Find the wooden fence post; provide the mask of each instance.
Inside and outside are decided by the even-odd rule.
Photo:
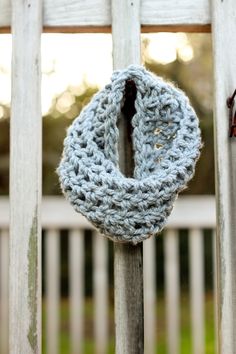
[[[12,0],[12,42],[13,46],[12,59],[12,93],[10,143],[10,266],[10,285],[9,289],[10,311],[10,331],[9,338],[10,346],[9,350],[11,354],[22,353],[22,354],[41,353],[41,230],[39,218],[40,213],[41,185],[41,128],[42,120],[41,116],[40,83],[41,79],[40,42],[42,22],[42,0],[32,0],[22,1]]]
[[[144,333],[143,304],[143,272],[142,243],[135,246],[124,244],[114,244],[114,267],[115,289],[115,314],[116,354],[142,354],[144,349]],[[113,63],[114,69],[121,69],[126,67],[130,64],[139,64],[141,56],[140,53],[140,0],[112,0],[112,24],[113,46]],[[119,153],[121,170],[126,174],[128,165],[132,164],[127,159],[127,151],[130,147],[125,129],[124,119],[121,118],[121,122],[119,127],[120,137],[120,149]]]
[[[218,345],[220,354],[236,354],[236,349],[236,248],[235,244],[236,228],[236,143],[235,138],[229,138],[229,113],[226,104],[226,99],[231,96],[236,87],[236,32],[235,9],[235,0],[216,0],[212,2],[212,22],[215,92],[215,149],[217,209],[218,218],[217,229],[217,256],[218,318]]]

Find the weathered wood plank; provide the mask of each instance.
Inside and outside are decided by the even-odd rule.
[[[0,230],[0,353],[5,354],[9,353],[8,344],[8,330],[9,316],[8,312],[9,308],[9,235],[8,230]]]
[[[214,196],[182,196],[176,200],[173,211],[168,220],[167,228],[199,228],[197,227],[206,228],[215,228],[216,223],[215,206],[215,200]],[[87,228],[92,229],[91,224],[80,214],[76,213],[69,203],[63,197],[44,197],[42,201],[42,224],[45,229],[50,229],[54,228],[59,229],[67,229],[78,228],[83,229]],[[9,203],[8,198],[0,197],[0,228],[8,228],[9,224]]]
[[[106,354],[108,349],[108,240],[100,235],[96,231],[93,234],[93,282],[94,309],[94,323],[95,345],[95,354]]]
[[[205,335],[204,312],[204,259],[203,236],[201,229],[191,229],[189,235],[189,254],[190,276],[190,290],[191,312],[192,334],[192,354],[205,354]]]
[[[140,273],[142,274],[143,269],[142,262],[142,253],[139,247],[130,245],[116,244],[115,243],[114,252],[115,296],[115,321],[116,343],[116,354],[143,354],[144,349],[143,318],[143,282]]]
[[[135,246],[127,244],[114,243],[114,266],[115,300],[115,324],[116,354],[143,354],[144,348],[143,300],[143,272],[142,243]],[[126,1],[128,0],[112,0],[112,27],[113,49],[113,65],[114,69],[121,69],[126,67],[131,64],[139,64],[141,59],[140,46],[140,0]],[[121,115],[119,125],[119,160],[120,168],[126,176],[128,174],[133,175],[133,168],[132,163],[128,158],[128,151],[132,151],[128,137],[127,129],[124,120],[129,118]]]
[[[46,260],[46,322],[46,341],[47,353],[54,354],[59,354],[59,323],[60,301],[60,236],[60,231],[53,229],[46,231],[45,236]]]
[[[91,32],[95,31],[106,32],[111,30],[111,0],[89,0],[85,1],[81,0],[44,0],[44,16],[43,21],[46,31],[61,32]],[[181,2],[174,0],[143,0],[141,3],[141,24],[144,25],[144,30],[153,31],[160,31],[160,26],[165,26],[170,30],[172,26],[176,27],[175,30],[179,30],[176,26],[182,26],[182,30],[190,28],[191,32],[193,29],[193,25],[196,30],[202,27],[205,32],[205,26],[211,24],[211,19],[209,7],[210,0],[182,0]],[[10,17],[11,15],[10,0],[1,0],[0,23],[0,28],[10,28]]]
[[[231,96],[236,87],[236,32],[235,9],[235,1],[231,0],[225,1],[217,0],[212,2],[213,57],[214,61],[215,103],[215,113],[214,117],[215,129],[215,145],[217,208],[218,221],[217,230],[217,245],[218,291],[219,295],[218,308],[218,315],[219,351],[221,354],[236,353],[236,253],[235,241],[236,229],[236,152],[236,147],[235,138],[228,138],[228,110],[226,104],[227,97]]]
[[[205,0],[199,0],[195,1],[189,0],[184,0],[180,1],[176,0],[146,0],[141,2],[141,24],[144,25],[185,25],[201,25],[210,23],[210,12],[209,8],[210,2]]]
[[[214,327],[215,347],[215,353],[217,354],[219,353],[218,346],[218,342],[217,338],[218,334],[218,317],[217,305],[218,301],[217,286],[217,266],[216,247],[216,235],[215,228],[212,233],[212,253],[213,257],[212,258],[213,262],[212,266],[213,270],[213,285],[214,305]]]
[[[41,114],[40,83],[41,79],[40,50],[40,43],[42,20],[42,0],[24,1],[12,0],[12,43],[13,47],[12,58],[12,91],[10,145],[10,200],[11,204],[10,217],[10,297],[10,353],[41,353],[41,234],[40,219],[41,181],[41,145]]]
[[[178,234],[176,230],[169,229],[171,230],[167,230],[164,236],[164,249],[165,261],[164,265],[165,275],[165,287],[166,309],[167,338],[168,352],[170,354],[178,354],[180,351],[180,303],[179,264]]]
[[[70,315],[71,353],[74,354],[83,354],[83,342],[84,322],[83,318],[84,298],[84,244],[84,232],[78,229],[74,229],[69,232],[69,277],[70,299]]]
[[[155,242],[155,237],[152,237],[143,243],[143,263],[144,285],[144,353],[149,354],[156,354],[156,270],[155,272],[156,265]]]

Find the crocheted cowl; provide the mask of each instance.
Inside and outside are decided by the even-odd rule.
[[[131,66],[126,69],[114,72],[110,83],[93,97],[91,101],[82,111],[69,128],[65,139],[63,156],[58,169],[62,190],[76,211],[84,215],[103,234],[115,241],[137,243],[161,231],[171,211],[178,192],[182,190],[193,175],[195,164],[198,158],[201,145],[200,131],[198,125],[198,119],[185,94],[147,71],[142,66]],[[136,112],[132,119],[133,134],[132,139],[134,154],[134,178],[126,178],[119,169],[118,162],[118,145],[119,131],[117,127],[117,121],[121,111],[124,100],[125,85],[127,80],[134,81],[137,91],[135,102],[135,108]]]

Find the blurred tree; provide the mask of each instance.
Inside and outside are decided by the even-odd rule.
[[[160,64],[150,59],[148,52],[149,41],[144,38],[142,44],[142,48],[143,60],[147,68],[158,75],[176,84],[185,91],[188,96],[200,119],[200,124],[204,146],[202,150],[202,154],[197,166],[195,178],[190,182],[189,187],[184,193],[195,194],[214,194],[214,168],[213,135],[212,104],[212,63],[211,40],[210,35],[206,34],[192,34],[187,36],[189,44],[194,52],[192,60],[185,61],[180,49],[177,52],[177,57],[175,61],[165,65]],[[84,81],[83,88],[68,87],[68,89],[55,98],[51,108],[49,114],[43,118],[43,194],[50,195],[61,194],[59,186],[58,178],[55,172],[61,157],[63,146],[63,141],[66,134],[66,129],[89,101],[97,90],[97,87],[89,87]],[[7,195],[9,192],[9,139],[10,111],[8,107],[2,106],[4,114],[0,121],[0,195]],[[181,238],[180,250],[181,252],[182,285],[186,286],[188,275],[187,238]],[[68,266],[66,257],[67,253],[66,239],[62,237],[62,284],[63,294],[67,293],[67,282]],[[90,267],[85,276],[90,279],[89,285],[86,290],[87,294],[91,292],[91,259],[90,244],[86,236],[86,257],[88,264],[86,269]],[[159,288],[163,285],[163,268],[158,266],[157,273]],[[158,245],[157,250],[159,259],[163,259],[162,237],[157,239]],[[207,253],[211,249],[211,243],[205,248]],[[110,270],[112,265],[110,258]],[[211,277],[210,270],[208,276]],[[156,49],[158,52],[158,45]]]
[[[43,194],[61,194],[60,188],[57,175],[55,172],[60,160],[62,152],[63,146],[63,141],[65,137],[67,128],[71,123],[75,117],[79,114],[82,108],[88,103],[91,98],[96,92],[98,88],[87,87],[84,92],[80,95],[75,97],[75,101],[69,108],[67,112],[61,113],[57,108],[57,104],[60,99],[64,93],[57,97],[54,102],[51,111],[51,113],[43,118]]]
[[[147,68],[163,78],[173,82],[186,92],[199,117],[204,145],[201,157],[197,165],[195,178],[191,181],[188,188],[184,193],[199,194],[214,194],[214,164],[213,141],[212,100],[212,65],[211,44],[210,35],[204,34],[192,34],[187,37],[190,45],[194,52],[193,58],[188,61],[184,61],[181,49],[177,50],[177,57],[175,61],[165,65],[160,64],[152,60],[148,55],[148,51],[149,41],[144,37],[142,47],[143,59]],[[80,90],[70,87],[64,92],[54,99],[52,106],[48,115],[43,118],[43,194],[61,194],[57,176],[55,171],[60,159],[63,147],[63,140],[66,134],[66,130],[73,120],[80,112],[82,108],[86,105],[97,90],[97,87],[88,87],[84,81],[83,85],[84,89]],[[9,118],[9,108],[3,106],[5,118],[0,119],[0,130],[1,134],[0,145],[0,194],[9,194],[8,184],[9,158]],[[158,52],[158,45],[156,49]]]

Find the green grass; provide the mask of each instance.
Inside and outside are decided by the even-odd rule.
[[[181,298],[181,336],[180,345],[181,347],[180,354],[191,354],[191,330],[190,309],[189,298],[185,293]],[[214,345],[214,308],[212,294],[207,294],[205,301],[205,338],[206,354],[215,354]],[[157,303],[156,313],[157,323],[157,339],[156,354],[167,354],[165,322],[165,305],[163,297],[159,297]],[[62,300],[60,308],[60,354],[70,354],[69,331],[69,305],[67,300]],[[93,338],[93,304],[90,298],[85,301],[85,307],[84,312],[85,326],[84,330],[85,334],[85,339],[83,345],[84,350],[83,354],[95,354]],[[112,354],[115,352],[114,347],[113,309],[110,306],[109,317],[109,334],[110,339],[109,343],[108,354]],[[45,343],[45,306],[43,303],[43,354],[46,354]]]

